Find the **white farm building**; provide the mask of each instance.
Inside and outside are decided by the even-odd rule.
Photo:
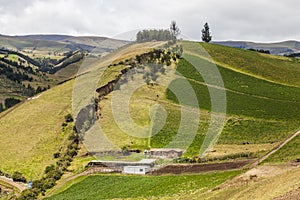
[[[143,175],[149,172],[150,172],[151,168],[150,166],[124,166],[123,171],[124,174],[139,174]]]

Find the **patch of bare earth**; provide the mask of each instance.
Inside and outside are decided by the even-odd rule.
[[[272,200],[300,200],[300,186],[299,188],[291,191],[285,194],[275,198]]]
[[[276,200],[287,199],[299,199],[300,195],[300,181],[299,177],[300,169],[300,163],[292,162],[287,164],[267,165],[261,165],[249,170],[242,174],[228,181],[209,191],[204,194],[197,196],[206,199],[240,199],[260,199],[258,200],[264,199],[269,200],[275,198]],[[286,192],[291,191],[288,193]]]

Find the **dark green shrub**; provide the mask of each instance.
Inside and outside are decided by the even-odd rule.
[[[58,180],[62,177],[63,173],[63,172],[58,169],[51,171],[50,172],[46,174],[45,179],[54,178],[52,179]]]
[[[54,165],[50,165],[46,167],[45,170],[45,174],[49,173],[51,171],[55,170],[55,166]]]
[[[67,122],[73,122],[74,120],[71,114],[67,114],[65,117],[65,122],[69,123]]]
[[[26,179],[22,174],[22,173],[19,172],[17,171],[13,173],[12,177],[13,181],[22,182],[26,183],[27,182]]]
[[[26,189],[26,191],[25,189],[17,199],[18,200],[30,200],[37,199],[39,192],[39,190],[35,189]]]
[[[53,156],[55,159],[60,157],[60,153],[58,152],[57,152],[53,154]]]

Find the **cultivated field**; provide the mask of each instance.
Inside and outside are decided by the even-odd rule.
[[[208,190],[240,173],[240,171],[227,171],[229,172],[209,173],[197,175],[186,175],[176,176],[172,175],[158,176],[134,176],[112,175],[100,175],[88,176],[84,178],[80,177],[78,183],[75,179],[75,184],[70,186],[63,191],[46,199],[98,199],[129,198],[140,198],[138,199],[159,198],[169,196],[175,198],[180,194],[191,193],[197,191],[203,192]]]

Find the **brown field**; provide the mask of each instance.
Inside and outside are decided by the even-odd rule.
[[[172,174],[194,173],[198,173],[211,171],[224,170],[228,170],[239,169],[246,165],[251,161],[249,160],[241,160],[243,161],[227,162],[218,163],[204,164],[178,164],[168,165],[158,169],[152,172],[153,175]]]

